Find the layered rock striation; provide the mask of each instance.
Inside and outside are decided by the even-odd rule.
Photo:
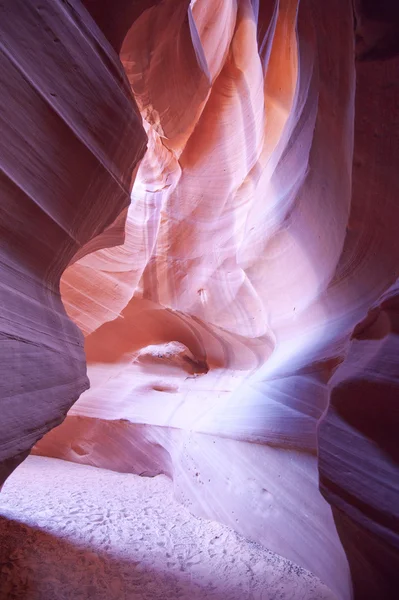
[[[397,231],[399,92],[396,82],[395,8],[385,0],[378,11],[368,2],[297,0],[184,1],[96,3],[86,0],[87,11],[78,3],[20,6],[24,26],[43,53],[42,62],[14,57],[20,38],[5,19],[5,63],[22,69],[31,99],[23,107],[9,102],[15,123],[4,151],[7,172],[24,174],[18,189],[29,190],[29,221],[20,230],[21,212],[5,212],[19,217],[7,248],[18,281],[33,292],[4,302],[36,325],[34,341],[45,358],[34,363],[25,322],[21,324],[21,345],[11,356],[9,413],[4,460],[28,451],[40,436],[59,422],[87,384],[79,327],[84,336],[90,386],[69,411],[67,419],[35,446],[35,453],[146,476],[165,473],[174,479],[175,496],[195,513],[221,522],[315,573],[340,598],[395,598],[397,593],[399,476],[397,465],[397,289],[399,246]],[[57,227],[44,254],[42,230],[50,232]],[[21,384],[30,413],[14,390]],[[17,246],[18,234],[31,240],[31,246]],[[11,279],[4,289],[11,295],[18,285]],[[18,121],[28,118],[39,126],[31,129]],[[36,109],[36,93],[46,108]],[[20,127],[20,147],[12,140]],[[61,118],[62,134],[55,127]]]

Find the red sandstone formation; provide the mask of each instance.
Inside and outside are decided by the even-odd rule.
[[[397,597],[399,480],[397,434],[397,284],[399,259],[398,208],[399,105],[396,10],[392,3],[357,0],[353,9],[351,0],[236,0],[164,0],[160,2],[84,2],[91,15],[77,2],[21,2],[2,2],[2,74],[10,125],[0,143],[5,186],[2,225],[5,232],[2,331],[6,370],[0,454],[5,477],[44,433],[59,423],[87,384],[77,325],[84,335],[90,389],[83,393],[63,424],[37,444],[34,452],[121,471],[150,475],[165,473],[173,477],[176,496],[195,513],[221,521],[316,574],[341,599],[388,599]],[[35,46],[26,52],[20,33]],[[140,161],[129,202],[134,167]],[[57,292],[61,275],[61,293],[68,320]]]

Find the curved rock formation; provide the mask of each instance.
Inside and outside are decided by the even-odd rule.
[[[13,0],[0,2],[0,24],[1,40],[0,71],[2,95],[0,157],[1,213],[1,297],[0,334],[2,358],[0,441],[0,484],[27,454],[38,438],[62,421],[70,407],[88,386],[82,336],[78,328],[67,318],[59,293],[60,277],[77,250],[113,223],[129,200],[133,170],[144,153],[146,139],[136,107],[118,58],[101,32],[79,2]]]
[[[363,36],[358,56],[368,44],[367,62],[359,61],[356,66],[356,107],[352,202],[347,234],[341,259],[334,280],[335,286],[341,286],[346,276],[350,275],[350,289],[347,293],[347,310],[357,310],[358,325],[354,328],[345,361],[330,381],[330,407],[319,431],[319,446],[321,490],[333,507],[335,521],[350,562],[356,599],[396,598],[399,582],[399,532],[398,509],[399,505],[398,430],[398,374],[399,370],[397,310],[398,306],[399,244],[397,229],[399,214],[399,177],[395,167],[399,154],[399,89],[396,83],[399,67],[399,56],[387,61],[376,61],[383,49],[392,48],[389,41],[393,30],[399,31],[399,16],[396,3],[386,1],[372,7],[373,2],[358,2],[358,11],[369,11],[357,13],[358,20],[362,25]],[[378,41],[366,33],[380,30]],[[388,38],[384,34],[384,28],[389,20]]]
[[[236,0],[170,0],[116,4],[86,0],[86,6],[119,55],[148,136],[148,150],[139,166],[128,205],[127,192],[135,163],[142,156],[145,138],[116,55],[78,3],[63,9],[75,19],[97,55],[92,65],[81,52],[93,82],[76,106],[91,106],[86,148],[110,165],[107,173],[88,168],[71,145],[61,165],[72,163],[73,200],[64,192],[72,207],[75,245],[53,245],[42,281],[55,292],[62,272],[61,295],[67,313],[84,334],[90,389],[82,395],[61,427],[50,432],[35,448],[35,453],[147,476],[165,472],[173,478],[176,496],[195,513],[220,521],[315,573],[341,599],[395,598],[397,593],[399,480],[396,429],[396,314],[399,247],[397,229],[399,180],[395,168],[399,136],[395,9],[384,0],[378,14],[366,0],[351,0]],[[42,399],[60,420],[82,389],[75,388],[66,400],[57,389]],[[96,101],[106,99],[100,65],[118,82],[102,114]],[[67,338],[54,327],[55,353],[71,355]],[[69,378],[82,372],[82,355],[77,353]],[[64,327],[71,328],[54,293]],[[37,239],[28,254],[32,260],[38,250]],[[49,418],[39,434],[56,423]],[[65,80],[72,90],[83,83]],[[78,185],[83,170],[86,188]],[[106,48],[107,63],[97,46]]]
[[[329,509],[317,489],[316,425],[327,405],[329,367],[314,367],[323,344],[335,335],[327,291],[343,248],[351,194],[354,82],[352,13],[342,1],[324,10],[315,3],[284,2],[261,6],[258,14],[251,2],[212,4],[197,0],[189,10],[188,3],[165,2],[142,13],[124,40],[120,55],[144,120],[150,146],[138,172],[127,217],[125,245],[104,250],[93,248],[67,269],[62,280],[63,299],[68,313],[84,332],[91,389],[77,402],[64,426],[51,433],[35,451],[89,464],[150,475],[163,472],[173,476],[177,497],[198,514],[221,521],[314,572],[343,598],[350,595],[348,566]],[[326,32],[339,37],[334,52],[324,45]],[[176,65],[172,85],[165,78],[170,64]],[[343,322],[341,336],[349,332],[354,321]]]

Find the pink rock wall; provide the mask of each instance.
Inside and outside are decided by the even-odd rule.
[[[90,389],[81,395],[63,424],[35,446],[36,453],[148,476],[163,472],[173,477],[176,496],[195,513],[221,521],[313,572],[341,598],[396,598],[397,592],[399,483],[396,444],[396,280],[398,276],[397,198],[398,102],[394,4],[383,1],[378,14],[367,0],[355,1],[355,23],[350,0],[223,1],[103,2],[84,2],[120,57],[148,136],[148,150],[140,164],[128,204],[128,191],[134,166],[143,153],[145,139],[127,86],[114,84],[115,99],[106,101],[103,78],[96,79],[103,55],[84,64],[93,76],[92,88],[75,105],[80,111],[89,102],[93,130],[109,169],[102,180],[98,170],[86,169],[66,141],[67,158],[74,166],[73,191],[84,171],[89,191],[74,195],[76,218],[72,221],[82,235],[67,255],[52,248],[51,259],[59,253],[62,301],[69,316],[84,334]],[[45,419],[51,407],[59,421],[82,390],[77,388],[62,404],[60,390],[52,388],[42,400],[41,426],[24,450],[55,423]],[[88,15],[76,2],[79,18],[106,49],[115,79],[124,82],[121,64]],[[56,328],[53,334],[63,355],[71,350]],[[84,372],[81,353],[69,375],[77,386],[76,372]],[[122,184],[123,198],[117,194],[105,177]],[[27,425],[18,415],[16,441]],[[66,80],[65,85],[81,89],[82,83]],[[35,369],[48,381],[48,367]],[[100,97],[107,109],[104,116],[97,104]],[[24,412],[10,403],[10,415]]]
[[[0,481],[4,480],[42,435],[62,421],[68,410],[89,384],[86,373],[82,334],[66,315],[59,293],[60,276],[79,248],[112,224],[129,200],[133,169],[144,153],[146,138],[119,59],[79,2],[25,1],[0,2],[0,22],[1,40],[0,71],[2,96],[0,154],[1,215],[1,296],[0,333],[2,359],[0,441]]]
[[[125,245],[91,252],[68,268],[61,281],[65,308],[86,335],[86,350],[91,388],[73,408],[65,425],[43,440],[35,451],[95,465],[152,475],[163,471],[174,477],[176,496],[196,513],[225,522],[247,536],[315,572],[343,598],[350,596],[349,571],[329,507],[317,491],[316,425],[327,405],[330,367],[314,368],[323,344],[337,334],[329,321],[334,313],[324,297],[342,251],[350,203],[353,132],[354,71],[352,15],[347,4],[339,3],[324,12],[315,5],[284,2],[275,13],[273,4],[263,6],[259,18],[251,2],[211,4],[197,1],[189,11],[186,3],[167,2],[146,11],[127,34],[120,55],[142,114],[150,144],[137,176],[127,217]],[[339,36],[339,51],[333,53],[324,43],[326,31]],[[270,27],[262,43],[258,25],[269,19]],[[343,323],[340,336],[350,332],[353,320]],[[173,85],[169,81],[169,64],[175,65]]]
[[[330,408],[319,430],[319,463],[321,491],[333,507],[335,521],[349,559],[353,576],[355,597],[367,600],[396,597],[398,592],[399,520],[398,417],[398,273],[399,241],[397,234],[399,181],[396,165],[399,152],[399,90],[396,83],[399,70],[399,57],[393,57],[392,31],[399,32],[399,17],[397,4],[393,2],[372,3],[358,2],[357,18],[362,34],[357,52],[361,60],[356,63],[356,93],[352,199],[348,230],[341,259],[334,278],[334,285],[339,288],[346,274],[350,275],[351,291],[347,296],[347,311],[359,308],[358,324],[353,331],[345,360],[330,382]],[[383,57],[391,60],[375,60]]]

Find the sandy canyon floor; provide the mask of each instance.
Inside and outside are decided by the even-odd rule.
[[[144,478],[70,463],[54,459],[30,456],[6,482],[0,497],[0,600],[166,600],[173,599],[248,600],[333,600],[333,594],[311,574],[279,556],[244,539],[223,525],[194,517],[173,499],[173,483],[166,477]]]

